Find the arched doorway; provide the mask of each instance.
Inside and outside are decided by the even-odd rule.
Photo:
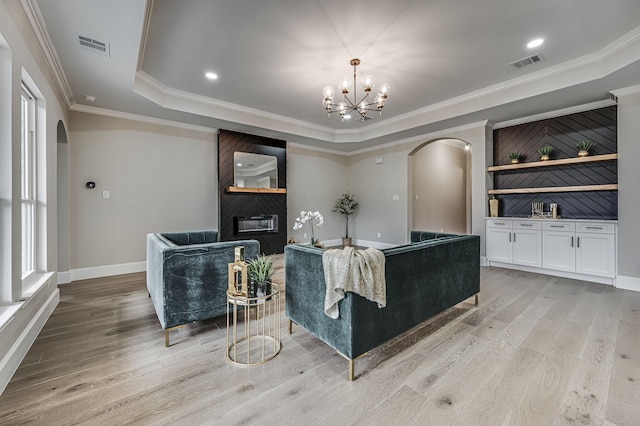
[[[57,271],[64,273],[59,275],[59,282],[68,282],[68,273],[70,266],[70,249],[69,242],[70,238],[69,213],[69,173],[68,142],[66,129],[63,122],[59,121],[57,127],[57,243],[57,250],[58,256]]]
[[[411,229],[458,233],[471,233],[471,146],[467,142],[457,139],[437,139],[423,144],[410,153],[412,164],[411,189],[412,187]]]

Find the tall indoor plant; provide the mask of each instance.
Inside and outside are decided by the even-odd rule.
[[[358,212],[359,204],[355,198],[353,194],[345,193],[335,202],[333,210],[346,218],[346,224],[345,235],[342,239],[343,246],[351,246],[351,238],[349,235],[349,216]]]

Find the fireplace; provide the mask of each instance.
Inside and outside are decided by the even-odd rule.
[[[249,239],[251,235],[266,233],[278,233],[278,214],[261,214],[263,215],[245,216],[234,216],[233,221],[233,228],[234,236],[245,236]]]

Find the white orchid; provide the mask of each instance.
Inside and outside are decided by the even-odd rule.
[[[324,218],[319,211],[311,212],[313,211],[304,211],[304,210],[300,212],[300,216],[296,218],[293,227],[294,230],[298,230],[302,228],[304,223],[309,222],[310,231],[311,235],[311,244],[313,247],[315,245],[320,241],[315,239],[314,234],[314,222],[317,227],[320,228],[324,222]]]

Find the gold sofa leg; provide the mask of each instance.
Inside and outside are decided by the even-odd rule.
[[[292,334],[293,326],[294,322],[291,320],[289,320],[289,325],[288,330],[289,328],[289,334]]]
[[[478,292],[475,296],[475,306],[479,306],[479,294]]]
[[[169,347],[170,346],[170,342],[169,337],[170,331],[185,327],[185,325],[179,325],[177,326],[165,329],[164,331],[165,341],[165,347]]]
[[[355,373],[355,360],[353,359],[348,359],[349,365],[349,381],[354,381]]]

